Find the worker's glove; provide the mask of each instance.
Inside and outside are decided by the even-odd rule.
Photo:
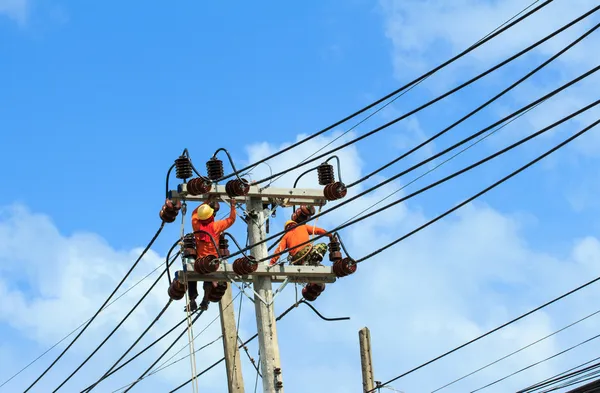
[[[277,258],[273,258],[270,260],[270,264],[268,265],[272,266],[276,264],[277,262]]]

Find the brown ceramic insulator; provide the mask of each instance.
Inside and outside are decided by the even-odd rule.
[[[307,286],[302,289],[302,295],[305,300],[310,301],[314,301],[317,299],[318,295],[315,295],[311,292],[307,290]]]
[[[207,204],[213,209],[215,214],[220,210],[220,203],[216,200],[212,200],[207,202]]]
[[[248,275],[254,273],[257,269],[258,265],[255,261],[255,257],[249,256],[248,258],[244,257],[239,258],[235,260],[232,267],[235,273],[241,276]]]
[[[224,176],[224,171],[223,162],[216,157],[212,157],[206,164],[207,174],[209,179],[214,181],[218,180]]]
[[[192,258],[195,260],[197,257],[196,245],[194,235],[192,234],[186,234],[183,239],[183,257],[186,258]]]
[[[186,289],[185,285],[176,280],[174,280],[171,284],[168,289],[168,293],[169,297],[173,300],[180,300],[184,297]]]
[[[212,288],[208,297],[209,301],[214,302],[219,302],[225,293],[228,287],[226,282],[219,282],[215,284],[214,283],[213,288]]]
[[[301,224],[308,220],[311,216],[315,214],[315,208],[312,206],[308,206],[302,205],[292,214],[291,219],[299,224]]]
[[[311,293],[314,295],[319,296],[325,289],[325,284],[319,283],[310,283],[305,287],[307,292]]]
[[[180,179],[187,179],[193,177],[193,172],[191,163],[188,157],[184,156],[180,156],[179,158],[175,160],[176,177]]]
[[[227,182],[225,189],[229,197],[238,197],[247,195],[249,191],[250,187],[249,182],[245,179],[234,179]]]
[[[340,242],[338,241],[336,237],[333,237],[329,243],[328,245],[329,255],[329,260],[333,262],[342,259],[341,248]]]
[[[227,238],[222,234],[219,239],[219,251],[220,257],[226,257],[230,256],[230,252],[228,247],[229,243]]]
[[[160,218],[166,223],[170,223],[174,222],[181,208],[181,201],[179,201],[175,205],[171,200],[167,199],[161,210],[159,214]]]
[[[346,257],[333,263],[333,270],[334,274],[338,277],[343,277],[347,276],[356,272],[357,268],[357,264],[350,258]]]
[[[325,186],[324,191],[324,195],[327,200],[331,201],[340,199],[346,196],[347,192],[346,186],[341,182],[335,182]]]
[[[212,186],[210,179],[203,177],[198,177],[192,179],[188,182],[186,187],[187,191],[190,195],[199,195],[208,193],[211,190]]]
[[[197,259],[194,263],[194,271],[200,274],[208,274],[213,273],[217,271],[220,264],[220,260],[214,255],[208,255]]]
[[[317,167],[318,179],[320,185],[325,185],[333,183],[335,181],[334,170],[333,166],[329,164],[325,163],[323,163]]]

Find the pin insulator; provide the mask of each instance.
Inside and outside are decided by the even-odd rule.
[[[206,203],[213,209],[215,214],[220,210],[220,205],[219,201],[215,200],[211,200]]]
[[[303,298],[309,301],[314,301],[325,289],[325,284],[319,283],[308,283],[302,290],[302,294]]]
[[[229,247],[228,249],[229,244],[228,239],[222,234],[219,239],[219,253],[221,257],[228,257],[230,254]]]
[[[355,273],[357,269],[357,265],[355,261],[347,257],[334,262],[332,270],[337,277],[344,277],[349,275]]]
[[[291,219],[299,224],[301,224],[308,220],[316,212],[314,206],[308,206],[302,205],[292,214]]]
[[[340,199],[346,196],[347,192],[347,189],[344,183],[340,182],[335,182],[325,186],[324,191],[324,195],[327,200],[331,201]]]
[[[204,289],[207,294],[208,300],[212,302],[219,302],[225,293],[228,287],[227,282],[205,282],[203,286]]]
[[[184,297],[186,289],[185,285],[177,280],[173,280],[171,284],[168,289],[168,293],[169,297],[173,300],[180,300]]]
[[[328,245],[329,255],[329,261],[334,262],[342,259],[341,248],[341,247],[340,243],[336,237],[333,237],[330,241]]]
[[[235,260],[232,267],[235,273],[241,276],[243,276],[251,274],[257,270],[258,266],[253,256],[242,257]]]
[[[176,177],[180,179],[187,179],[193,176],[192,164],[189,158],[185,156],[181,156],[175,160]]]
[[[195,260],[197,257],[196,245],[195,238],[193,234],[186,234],[183,239],[183,257],[186,258],[192,258]]]
[[[196,178],[191,179],[187,184],[187,192],[191,195],[199,195],[208,193],[211,190],[212,186],[211,180],[205,177],[201,176]]]
[[[194,263],[194,271],[200,274],[208,274],[213,273],[217,271],[220,264],[220,260],[214,255],[208,255],[203,257],[198,258]]]
[[[334,170],[333,166],[327,163],[323,163],[317,167],[318,179],[320,185],[327,185],[332,183],[335,181]]]
[[[161,220],[167,223],[170,223],[174,222],[181,208],[181,201],[179,201],[175,205],[171,200],[167,199],[161,210],[159,214]]]
[[[225,189],[229,197],[235,197],[244,196],[248,194],[250,187],[249,182],[245,179],[234,179],[227,182]]]
[[[224,175],[224,171],[223,162],[216,157],[212,157],[206,164],[208,179],[215,181],[221,179]]]

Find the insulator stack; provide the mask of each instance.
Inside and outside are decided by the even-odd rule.
[[[292,214],[291,219],[299,224],[301,224],[308,220],[311,216],[315,214],[315,210],[314,206],[308,206],[302,205]]]
[[[309,301],[314,301],[325,289],[325,284],[321,283],[308,283],[302,290],[302,294],[303,298]]]
[[[224,173],[223,162],[216,157],[212,157],[206,164],[207,172],[209,179],[215,181],[220,179],[224,177]]]
[[[341,247],[340,243],[336,237],[332,238],[328,245],[329,255],[329,259],[331,262],[335,262],[342,259],[341,248]]]
[[[357,268],[357,264],[350,258],[347,257],[340,260],[334,262],[333,266],[333,270],[334,274],[338,277],[343,277],[347,276],[356,272]]]
[[[195,238],[193,234],[186,234],[183,239],[183,258],[190,258],[197,259],[197,252],[196,247]]]
[[[227,238],[222,234],[219,239],[219,253],[222,258],[224,258],[230,256],[230,252],[228,246],[229,246],[229,242]]]
[[[248,194],[250,187],[248,181],[245,179],[235,179],[227,182],[225,189],[227,194],[231,197],[235,197],[244,196]]]
[[[209,206],[213,209],[215,214],[219,211],[220,207],[220,205],[218,201],[216,200],[212,200],[208,202],[207,202]]]
[[[332,183],[335,181],[334,170],[333,166],[327,163],[323,163],[317,167],[318,179],[320,185],[327,185]]]
[[[177,280],[173,280],[171,284],[168,289],[168,293],[169,297],[173,300],[180,300],[184,297],[186,289],[185,285],[180,282]]]
[[[180,156],[179,158],[175,160],[176,177],[180,179],[187,179],[193,176],[192,166],[190,161],[188,157],[184,156]]]
[[[161,220],[167,223],[171,223],[174,222],[181,208],[181,202],[179,201],[175,205],[171,200],[167,199],[161,210],[159,214]]]
[[[216,256],[212,255],[208,255],[197,259],[194,263],[194,271],[200,274],[208,274],[213,273],[217,271],[220,264],[220,260]]]
[[[347,193],[347,189],[343,182],[335,182],[325,186],[324,191],[324,195],[327,200],[331,201],[340,199],[345,197]]]
[[[236,259],[233,264],[233,269],[235,273],[241,276],[247,275],[251,274],[257,270],[258,264],[255,262],[255,258],[249,255],[248,258],[244,257]]]
[[[191,195],[199,195],[208,193],[211,190],[212,186],[211,180],[207,178],[202,176],[203,177],[192,178],[187,184],[187,192]]]
[[[228,287],[227,282],[205,282],[203,286],[204,290],[208,292],[208,300],[212,302],[219,302],[225,293]]]

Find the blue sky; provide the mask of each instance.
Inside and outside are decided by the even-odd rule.
[[[188,2],[167,6],[117,2],[87,3],[70,1],[0,0],[0,121],[4,191],[0,196],[0,273],[0,336],[0,383],[93,313],[159,225],[158,212],[164,200],[164,177],[173,160],[187,147],[199,170],[218,147],[227,147],[240,167],[328,125],[385,94],[460,51],[523,8],[522,2],[430,1],[324,1],[307,4],[215,4]],[[351,315],[352,322],[329,326],[304,309],[293,312],[279,329],[287,392],[303,391],[301,382],[310,376],[327,391],[359,391],[360,381],[356,332],[361,326],[371,326],[377,379],[384,380],[599,274],[600,253],[597,192],[600,137],[596,129],[577,142],[453,216],[359,267],[360,273],[330,287],[316,304],[327,316]],[[597,14],[516,62],[439,104],[339,153],[348,182],[381,165],[459,118],[545,60],[599,20]],[[591,113],[483,167],[346,231],[351,251],[357,258],[451,207],[594,120],[599,111]],[[591,0],[557,1],[514,32],[496,40],[428,80],[340,140],[353,138],[415,107],[489,67],[596,5]],[[589,313],[600,293],[596,288],[431,368],[393,385],[406,392],[434,388],[484,363]],[[485,126],[598,64],[598,31],[545,70],[438,141],[367,182],[370,186]],[[597,99],[592,77],[545,104],[402,192],[407,194]],[[111,363],[120,349],[129,344],[167,300],[162,286],[116,337],[64,390],[82,387]],[[54,388],[101,339],[144,291],[140,286],[116,305],[38,386],[36,392]],[[455,387],[457,392],[478,386],[564,348],[592,332],[588,324],[578,329]],[[590,358],[587,348],[487,391],[515,389]],[[420,174],[425,168],[319,221],[326,229],[338,224]],[[357,119],[270,162],[276,172],[293,165],[354,124]],[[179,224],[169,225],[129,284],[152,270],[178,235]],[[190,373],[187,361],[144,386],[159,393],[179,384]],[[0,390],[10,392],[26,387],[57,352],[52,352]],[[130,380],[152,360],[152,355],[105,385],[114,389]],[[152,336],[157,337],[183,316],[179,302],[167,313]],[[255,332],[253,308],[245,299],[240,336],[247,337]],[[217,368],[202,382],[213,391],[225,391],[223,368]],[[199,368],[222,356],[218,342],[199,361]],[[295,296],[291,288],[282,294],[276,308],[283,311]],[[199,340],[211,341],[220,334],[215,322]],[[247,360],[243,370],[249,387],[255,379]],[[290,212],[281,210],[271,228],[278,228]],[[255,179],[269,173],[263,165],[251,174]],[[244,242],[241,220],[232,231]],[[280,179],[279,185],[291,185],[294,174]],[[213,306],[205,324],[216,315]]]

